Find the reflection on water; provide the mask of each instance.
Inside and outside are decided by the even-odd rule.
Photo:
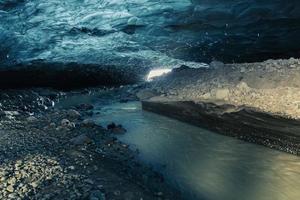
[[[300,157],[295,156],[238,140],[233,138],[224,136],[168,118],[147,112],[141,110],[140,104],[136,102],[124,104],[116,104],[99,108],[102,111],[98,122],[104,125],[112,121],[122,124],[127,128],[128,132],[124,135],[119,137],[119,139],[139,149],[141,153],[141,159],[150,163],[164,174],[167,180],[179,188],[187,199],[228,200],[300,200]]]

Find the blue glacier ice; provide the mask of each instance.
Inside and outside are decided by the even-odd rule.
[[[299,56],[300,50],[300,1],[293,0],[156,0],[20,0],[0,0],[0,64],[14,65],[18,63],[26,63],[37,60],[43,62],[73,63],[105,65],[109,64],[119,67],[126,66],[125,71],[143,68],[172,67],[184,64],[198,66],[203,62],[207,63],[213,60],[219,60],[225,62],[243,62],[264,60],[270,58],[286,58]]]

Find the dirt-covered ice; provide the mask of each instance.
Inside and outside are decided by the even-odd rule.
[[[191,69],[184,67],[177,69],[171,73],[161,78],[156,79],[152,84],[152,88],[171,100],[200,101],[225,103],[240,106],[244,106],[251,107],[266,112],[280,115],[285,117],[299,119],[300,115],[300,60],[292,58],[288,60],[270,60],[259,63],[233,64],[224,64],[220,62],[212,62],[209,68]]]

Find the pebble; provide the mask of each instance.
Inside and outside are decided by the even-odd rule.
[[[71,122],[67,119],[62,119],[61,124],[62,127],[65,128],[75,128],[75,124],[72,122]]]
[[[7,191],[11,193],[14,192],[14,189],[12,185],[9,185],[6,189]]]
[[[38,183],[36,182],[32,182],[30,185],[34,188],[38,187]]]
[[[95,190],[91,192],[89,199],[92,200],[105,200],[106,198],[104,193],[99,190]]]
[[[26,120],[29,122],[36,122],[38,119],[37,118],[33,116],[29,116]]]

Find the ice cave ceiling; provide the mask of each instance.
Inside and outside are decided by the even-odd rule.
[[[300,0],[294,0],[62,0],[0,0],[0,63],[7,65],[30,62],[36,60],[47,62],[72,63],[140,67],[174,66],[186,63],[191,65],[195,62],[209,62],[213,60],[219,60],[225,62],[244,62],[264,60],[270,58],[300,57]]]

